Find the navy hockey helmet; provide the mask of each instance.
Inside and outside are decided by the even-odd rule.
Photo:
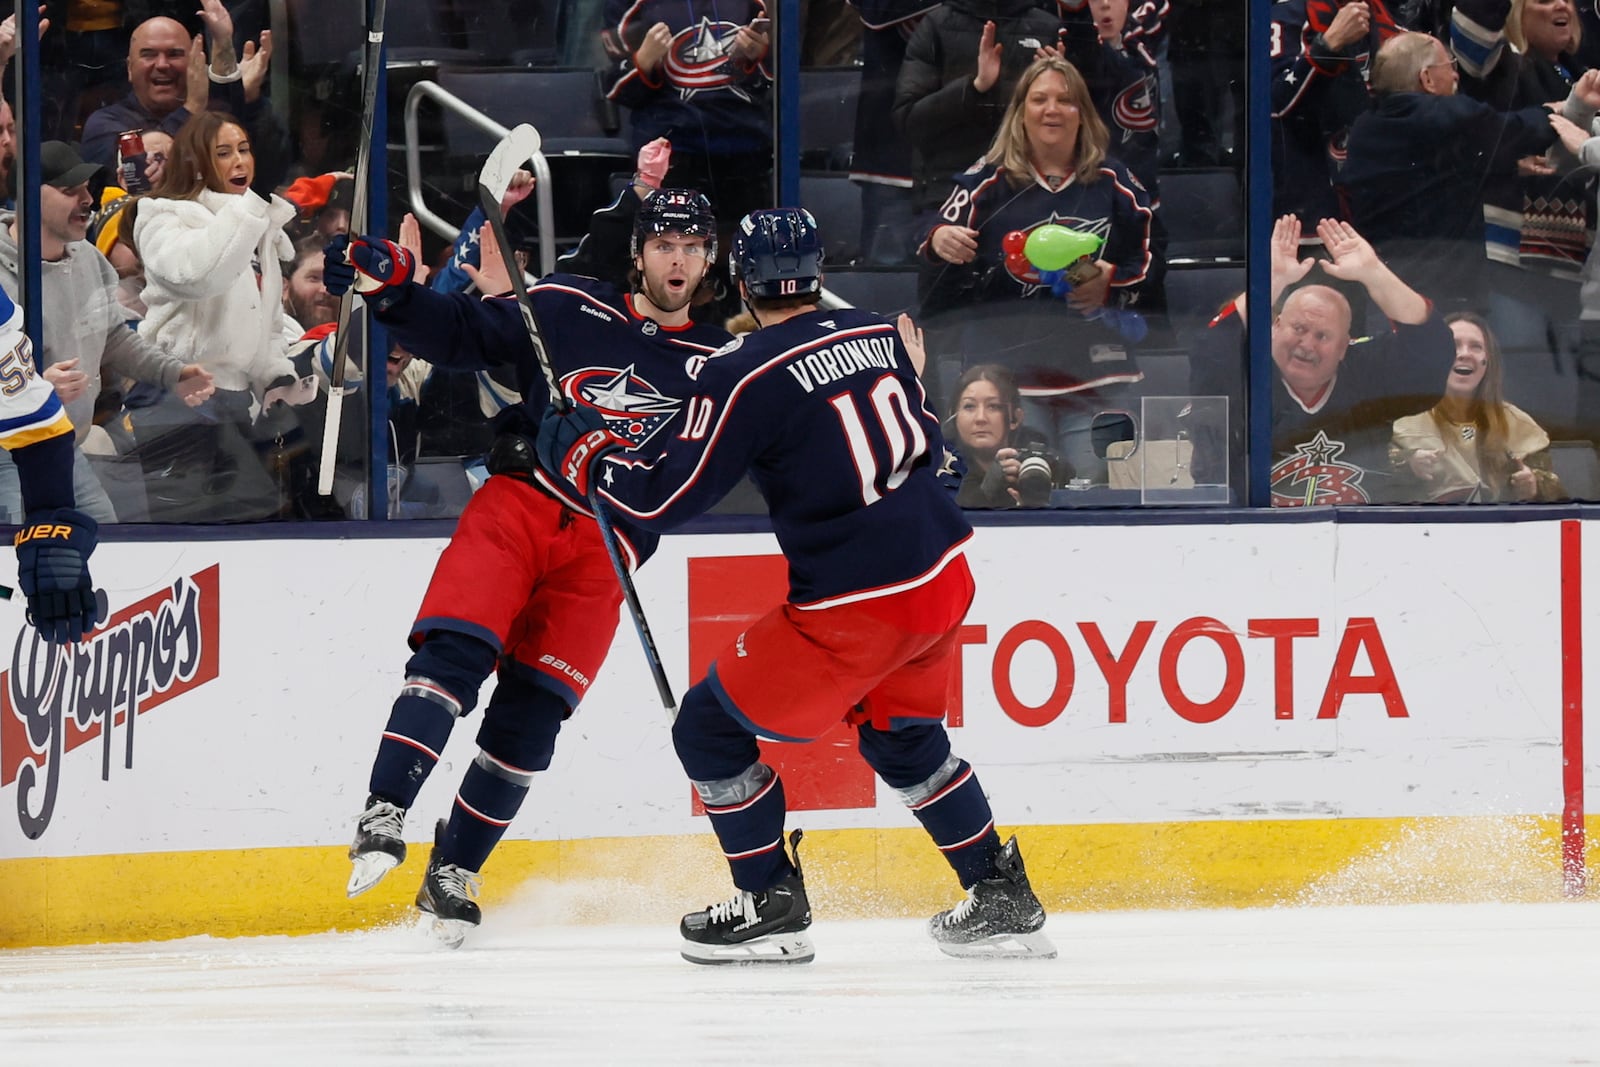
[[[808,211],[797,207],[753,211],[742,219],[734,236],[731,266],[738,280],[744,283],[752,297],[777,298],[819,293],[822,288],[821,276],[822,246],[816,223]]]
[[[653,192],[643,201],[635,219],[630,254],[635,258],[639,256],[644,242],[652,237],[671,232],[692,237],[704,237],[707,242],[707,262],[714,262],[716,257],[716,219],[709,200],[702,194],[690,189],[661,189]]]

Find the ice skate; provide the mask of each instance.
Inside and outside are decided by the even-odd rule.
[[[951,956],[965,958],[1053,958],[1057,954],[1054,945],[1041,931],[1046,919],[1043,907],[1030,886],[1014,835],[1006,843],[995,860],[996,875],[979,882],[971,888],[967,899],[951,909],[939,913],[930,920],[929,933],[942,951]]]
[[[358,818],[356,836],[348,852],[353,867],[347,887],[347,896],[353,898],[372,888],[405,859],[406,846],[401,836],[406,810],[374,795],[368,797],[366,808]]]
[[[814,947],[806,931],[812,921],[797,852],[802,832],[795,829],[789,842],[796,872],[763,892],[739,891],[732,899],[684,916],[680,925],[682,958],[695,963],[707,964],[806,963],[814,959]]]
[[[449,948],[459,948],[469,931],[481,923],[481,909],[471,898],[477,895],[482,880],[480,874],[440,860],[440,848],[446,825],[445,820],[439,820],[436,826],[435,843],[415,905],[424,913],[433,917],[431,928],[434,937]]]

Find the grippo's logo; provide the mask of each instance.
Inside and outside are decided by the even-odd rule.
[[[0,672],[0,788],[16,783],[16,808],[20,827],[29,839],[39,839],[49,826],[55,808],[65,755],[96,739],[101,741],[101,780],[110,780],[115,727],[122,727],[122,767],[132,769],[137,717],[218,677],[220,653],[219,566],[214,565],[120,611],[79,645],[52,646],[41,640],[33,627],[23,627],[13,647],[9,671]]]

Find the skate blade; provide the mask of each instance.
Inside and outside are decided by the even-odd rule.
[[[686,960],[693,963],[711,965],[798,964],[811,962],[814,958],[814,947],[808,933],[803,932],[770,935],[735,945],[714,946],[683,940],[680,954]]]
[[[380,852],[373,852],[358,857],[352,860],[352,871],[347,887],[347,897],[353,898],[371,889],[399,864],[394,856]]]
[[[462,920],[445,919],[424,915],[424,920],[428,923],[427,928],[430,937],[441,946],[448,949],[460,949],[469,932],[476,928],[476,924]]]
[[[999,934],[969,943],[956,943],[936,942],[939,949],[949,956],[967,959],[1054,959],[1057,954],[1056,947],[1042,931],[1023,934]]]

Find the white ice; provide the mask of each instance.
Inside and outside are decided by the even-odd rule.
[[[436,947],[415,927],[292,938],[215,939],[0,952],[0,1064],[166,1065],[551,1064],[837,1065],[852,1064],[1600,1064],[1600,907],[1576,903],[1347,907],[1052,915],[1048,927],[1061,953],[1051,961],[958,961],[940,956],[915,920],[818,921],[812,929],[818,957],[810,966],[705,967],[680,960],[672,927],[552,924],[527,906],[504,910],[457,952]]]

